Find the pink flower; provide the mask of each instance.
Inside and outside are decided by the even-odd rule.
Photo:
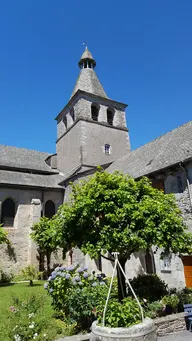
[[[10,306],[9,310],[14,313],[17,311],[15,307],[14,306]]]

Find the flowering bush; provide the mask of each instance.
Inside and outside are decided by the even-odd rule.
[[[10,340],[15,341],[29,341],[33,340],[40,341],[52,341],[57,333],[59,334],[61,332],[60,327],[55,324],[51,326],[49,321],[47,321],[47,318],[43,316],[42,309],[43,305],[43,301],[42,296],[38,297],[32,294],[26,301],[22,301],[17,298],[14,299],[14,304],[9,308],[10,314]]]
[[[76,322],[79,329],[89,328],[92,322],[96,317],[95,313],[97,305],[102,301],[104,305],[108,290],[107,281],[104,274],[89,274],[86,267],[80,267],[77,263],[68,267],[57,267],[52,273],[44,287],[52,298],[52,303],[56,311],[61,311],[65,314],[65,319],[71,323]]]

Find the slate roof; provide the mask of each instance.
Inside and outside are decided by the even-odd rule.
[[[0,185],[12,185],[23,186],[38,187],[43,188],[58,189],[62,189],[62,187],[57,184],[62,181],[63,177],[61,175],[57,174],[49,174],[51,175],[45,174],[34,174],[22,172],[6,170],[1,170],[0,168]]]
[[[21,148],[0,145],[0,185],[9,185],[26,186],[55,189],[63,188],[58,184],[62,181],[63,177],[59,174],[58,170],[52,169],[45,161],[51,154],[43,152]]]
[[[109,172],[112,172],[116,170],[119,170],[135,178],[150,174],[184,161],[192,159],[192,121],[189,122],[179,127],[156,139],[146,144],[135,150],[130,152],[122,158],[115,161],[108,169]]]
[[[72,97],[78,90],[82,90],[92,94],[106,98],[108,98],[97,76],[94,70],[89,68],[83,68],[85,69],[81,69],[71,96]]]
[[[0,145],[0,168],[4,167],[9,168],[18,168],[33,171],[37,171],[42,172],[55,173],[58,171],[53,170],[45,161],[46,158],[51,155],[49,153],[41,152],[35,150],[31,150],[23,148],[12,147],[10,146]]]

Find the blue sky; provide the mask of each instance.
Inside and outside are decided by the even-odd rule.
[[[1,43],[0,62],[0,109],[1,125],[0,144],[13,145],[42,151],[55,152],[56,128],[55,117],[68,101],[79,71],[77,64],[84,49],[82,45],[83,41],[88,41],[88,46],[97,62],[96,72],[105,90],[110,98],[130,104],[127,110],[127,121],[131,139],[132,148],[136,148],[143,144],[192,119],[192,0],[186,0],[120,0],[116,1],[108,0],[87,1],[43,0],[28,1],[24,0],[1,1],[0,10],[0,39]]]

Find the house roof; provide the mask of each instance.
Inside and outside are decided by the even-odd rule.
[[[54,189],[62,189],[62,187],[58,184],[62,181],[63,177],[61,175],[57,174],[33,174],[24,172],[5,170],[0,169],[0,185],[13,186],[25,186],[36,187]]]
[[[119,170],[135,178],[150,174],[166,168],[179,163],[192,159],[192,121],[189,122],[146,144],[137,149],[130,152],[123,157],[115,161],[108,169],[108,171],[112,172],[116,170]]]
[[[34,150],[24,149],[26,148],[20,148],[2,145],[0,145],[0,168],[6,168],[13,169],[11,168],[19,169],[23,169],[27,170],[40,172],[45,173],[58,173],[58,171],[54,170],[45,162],[46,158],[50,156],[51,154]]]

